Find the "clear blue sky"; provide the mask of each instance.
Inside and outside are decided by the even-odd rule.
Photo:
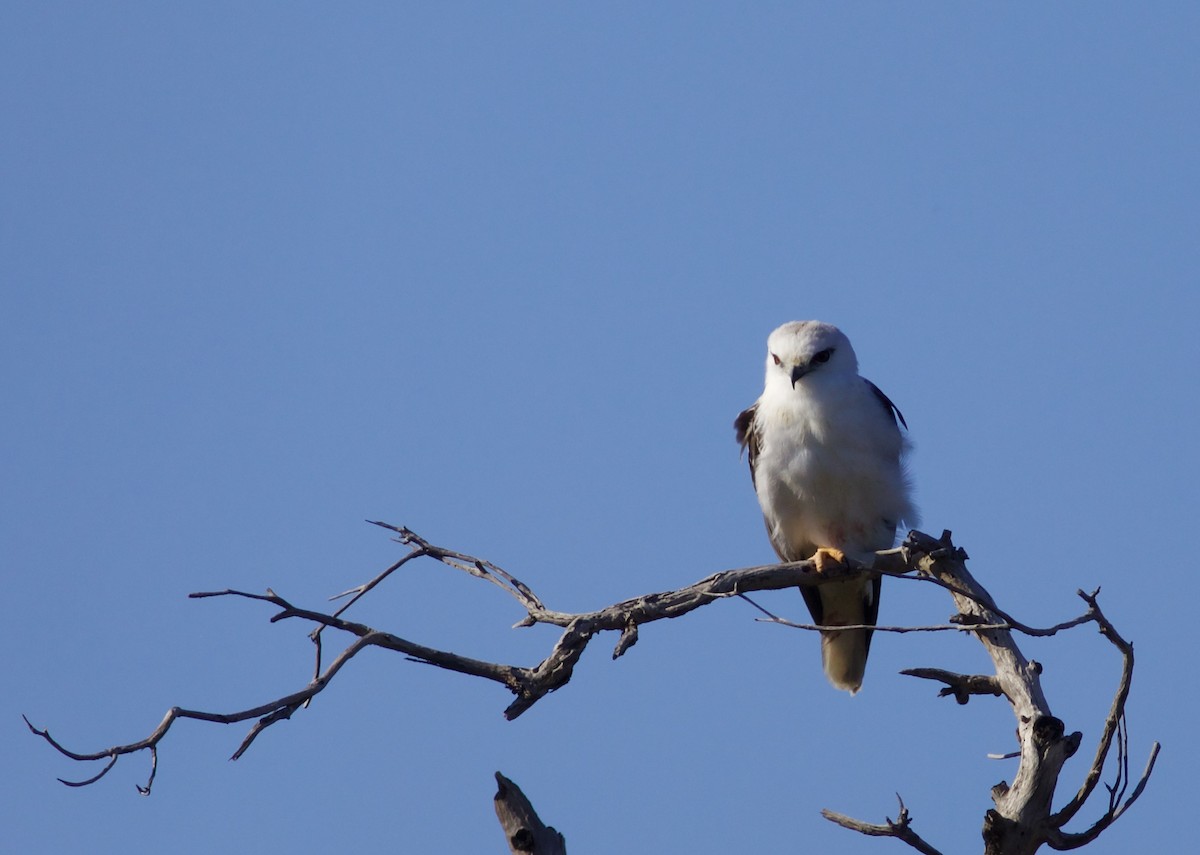
[[[1143,800],[1088,852],[1182,851],[1176,822],[1194,811],[1197,685],[1194,657],[1197,382],[1200,17],[1196,4],[414,4],[8,2],[0,13],[0,390],[0,534],[9,658],[0,714],[5,771],[0,848],[14,852],[504,851],[490,803],[497,768],[518,782],[577,852],[898,852],[902,844],[859,838],[820,819],[820,806],[881,822],[903,794],[923,835],[946,852],[976,851],[989,788],[1015,768],[984,756],[1013,748],[1010,709],[985,699],[961,709],[897,670],[918,665],[984,670],[982,648],[966,637],[881,636],[859,697],[828,688],[812,635],[762,624],[737,601],[643,630],[638,647],[616,664],[598,641],[567,688],[506,724],[504,689],[374,652],[358,658],[311,708],[268,731],[242,761],[227,762],[246,728],[181,723],[163,745],[154,795],[138,797],[148,759],[127,758],[97,787],[69,791],[53,779],[89,775],[25,733],[20,712],[82,751],[144,737],[172,704],[232,711],[303,686],[312,665],[303,625],[268,625],[270,610],[246,601],[187,601],[192,590],[267,587],[310,607],[384,568],[399,552],[365,517],[406,524],[435,542],[489,558],[531,584],[553,608],[578,611],[773,558],[730,422],[759,393],[766,334],[784,320],[818,318],[839,324],[855,342],[863,370],[904,409],[917,449],[911,461],[927,531],[954,530],[981,582],[1026,622],[1049,624],[1081,612],[1075,589],[1103,586],[1102,603],[1140,654],[1129,718],[1133,767],[1159,738],[1165,751]],[[465,654],[533,665],[554,641],[551,629],[510,630],[520,610],[493,587],[428,566],[407,570],[356,612],[361,621]],[[1114,651],[1092,630],[1028,645],[1054,710],[1093,747],[1119,668]],[[885,585],[883,621],[940,623],[952,604],[932,588]],[[763,597],[773,610],[803,619],[799,595]],[[1074,791],[1086,767],[1082,757],[1066,767],[1059,799]]]

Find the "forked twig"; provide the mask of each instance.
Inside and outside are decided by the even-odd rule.
[[[822,815],[828,820],[844,828],[869,836],[893,837],[902,841],[925,855],[942,855],[942,853],[924,840],[911,828],[911,817],[901,797],[896,793],[899,804],[899,813],[896,821],[885,817],[885,824],[870,824],[827,809],[821,811]]]

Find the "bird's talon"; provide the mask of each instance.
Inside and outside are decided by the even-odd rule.
[[[844,552],[835,548],[820,547],[813,556],[816,572],[821,573],[826,572],[826,568],[837,569],[846,567],[846,558]]]

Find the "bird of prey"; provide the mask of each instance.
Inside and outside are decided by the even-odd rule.
[[[797,321],[779,326],[769,337],[763,395],[734,421],[738,441],[748,452],[751,475],[772,545],[784,562],[816,558],[819,570],[825,561],[837,562],[844,556],[870,564],[876,551],[893,547],[898,525],[917,523],[903,460],[908,445],[899,428],[908,426],[898,408],[878,387],[858,374],[857,357],[847,337],[837,327],[817,321]],[[879,610],[880,580],[829,583],[801,589],[815,624],[822,626],[875,626]],[[872,633],[870,629],[834,630],[821,630],[824,674],[834,687],[856,693],[861,686]]]

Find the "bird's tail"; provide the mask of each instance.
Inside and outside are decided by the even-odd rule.
[[[864,629],[822,630],[822,658],[824,671],[830,683],[836,688],[855,694],[862,685],[872,632]],[[878,586],[877,582],[851,582],[820,585],[822,612],[820,624],[824,626],[846,626],[874,624],[878,613]]]
[[[822,658],[824,670],[828,680],[835,688],[848,691],[854,696],[860,688],[863,680],[868,653],[867,630],[822,631]]]

